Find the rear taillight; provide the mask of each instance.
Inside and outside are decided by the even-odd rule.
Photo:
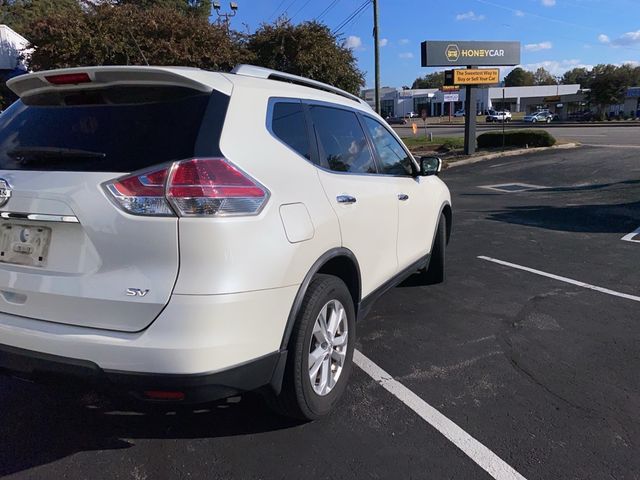
[[[173,166],[167,186],[167,197],[181,216],[216,215],[248,215],[258,213],[267,198],[267,191],[255,181],[224,159],[218,158],[211,159],[194,159],[177,162]]]
[[[174,214],[165,196],[165,185],[170,166],[162,168],[133,174],[113,181],[106,184],[106,188],[121,208],[129,213],[139,215],[162,216],[173,216]]]
[[[177,214],[181,216],[219,216],[250,215],[258,213],[268,199],[268,191],[249,176],[223,158],[206,158],[179,161],[167,166],[133,174],[107,183],[106,188],[121,208],[130,213],[140,215],[164,216]]]

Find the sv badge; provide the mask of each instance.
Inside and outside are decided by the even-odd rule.
[[[132,288],[127,288],[126,293],[127,296],[145,297],[149,292],[151,290],[147,289],[143,290],[144,289]]]

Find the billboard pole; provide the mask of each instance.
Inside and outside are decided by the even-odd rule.
[[[475,154],[476,148],[476,87],[472,85],[466,85],[465,110],[465,133],[464,154],[467,155]],[[470,69],[474,67],[469,66],[466,68]]]

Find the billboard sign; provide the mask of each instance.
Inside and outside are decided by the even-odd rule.
[[[469,41],[426,41],[421,44],[422,67],[460,66],[512,66],[520,64],[521,42]]]
[[[480,85],[495,84],[499,83],[499,69],[495,68],[496,69],[458,69],[454,70],[454,85]]]

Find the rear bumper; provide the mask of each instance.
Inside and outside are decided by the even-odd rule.
[[[153,400],[146,392],[165,392],[180,393],[183,397],[171,399],[189,403],[196,403],[227,398],[242,392],[254,390],[270,383],[280,360],[286,360],[286,353],[273,353],[247,363],[219,372],[190,375],[168,374],[133,373],[103,370],[93,362],[63,357],[0,345],[0,373],[49,385],[84,388],[93,388],[109,392],[128,394],[142,400]]]
[[[299,286],[224,295],[174,295],[159,317],[146,329],[137,333],[118,332],[58,324],[0,313],[0,369],[37,380],[61,378],[128,388],[133,391],[144,389],[177,389],[198,390],[198,396],[209,391],[206,399],[220,398],[234,392],[255,389],[270,382],[273,371],[273,361],[277,361],[287,319]]]

